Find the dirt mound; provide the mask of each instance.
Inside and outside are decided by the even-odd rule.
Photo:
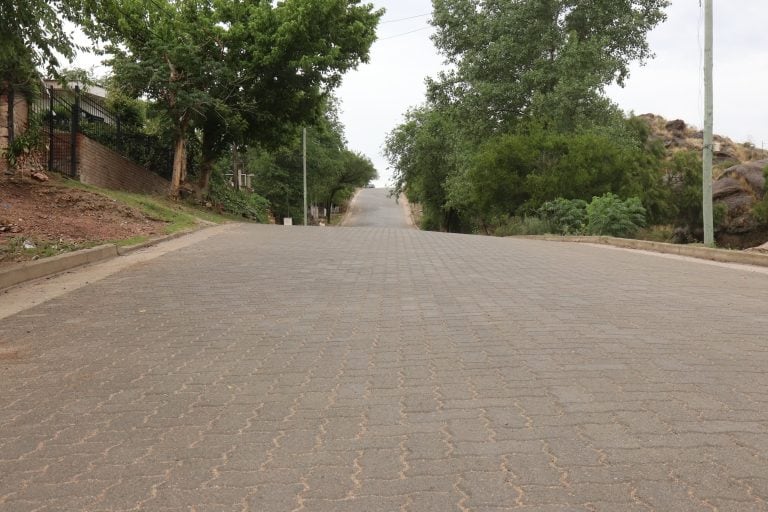
[[[150,219],[141,212],[102,195],[79,189],[64,186],[61,179],[54,178],[46,182],[38,182],[27,179],[0,180],[0,264],[33,259],[38,253],[30,249],[48,248],[46,256],[66,247],[95,245],[101,242],[121,240],[141,236],[156,236],[164,233],[165,222]]]

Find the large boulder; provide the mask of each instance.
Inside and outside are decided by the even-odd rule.
[[[667,122],[665,125],[665,129],[670,132],[685,132],[686,128],[686,124],[685,121],[678,119]]]
[[[765,170],[768,166],[768,158],[736,165],[727,169],[713,184],[713,198],[716,204],[723,204],[727,210],[723,222],[719,227],[719,236],[726,245],[737,246],[750,246],[765,236],[765,226],[760,225],[752,215],[752,206],[764,197],[766,187]]]

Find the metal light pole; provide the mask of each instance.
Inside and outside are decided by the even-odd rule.
[[[307,221],[307,132],[306,127],[303,130],[303,192],[304,222],[304,226],[307,226],[308,222]]]
[[[704,68],[705,90],[705,115],[703,161],[703,212],[704,242],[706,246],[714,247],[713,209],[712,186],[713,144],[713,113],[714,109],[713,102],[713,0],[705,0],[705,63]]]

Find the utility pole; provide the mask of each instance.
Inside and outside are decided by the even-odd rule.
[[[308,222],[307,221],[307,132],[306,127],[303,130],[303,196],[304,218],[304,226],[307,226]]]
[[[236,190],[240,190],[240,171],[239,167],[237,146],[234,142],[231,149],[232,151],[232,167],[233,185]]]
[[[707,247],[714,247],[713,211],[712,188],[713,142],[713,113],[714,109],[713,102],[713,0],[705,0],[705,63],[704,68],[705,90],[705,115],[703,161],[703,212],[704,242]]]

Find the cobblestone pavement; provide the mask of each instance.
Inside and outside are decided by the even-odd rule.
[[[371,228],[333,229],[244,225],[126,270],[0,321],[0,510],[5,511],[379,511],[635,511],[768,510],[768,275],[588,246]]]
[[[407,219],[402,201],[399,205],[394,197],[390,197],[391,189],[387,188],[365,188],[360,190],[350,205],[350,210],[343,224],[349,227],[382,227],[406,229],[412,227]]]

